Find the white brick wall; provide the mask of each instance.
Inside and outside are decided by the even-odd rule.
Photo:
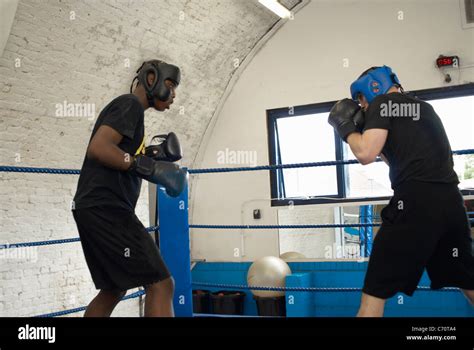
[[[251,49],[278,19],[253,0],[197,0],[193,1],[177,0],[104,0],[22,0],[19,5],[3,55],[0,59],[0,165],[37,166],[80,169],[93,122],[83,117],[55,117],[55,105],[64,101],[71,103],[95,103],[97,113],[115,96],[127,92],[135,69],[146,58],[160,58],[180,65],[184,74],[175,106],[183,108],[184,114],[177,108],[165,114],[149,113],[146,119],[146,131],[148,136],[173,130],[180,136],[185,152],[184,165],[192,165],[203,134],[230,78],[235,70],[234,59],[242,61]],[[0,316],[26,316],[85,305],[95,294],[79,243],[37,247],[38,262],[4,258],[0,259]],[[0,243],[11,243],[76,237],[77,233],[69,208],[77,184],[77,176],[0,173]],[[138,315],[137,299],[121,304],[114,315]],[[138,216],[147,223],[147,193],[145,185],[137,209]],[[125,66],[126,60],[130,61],[130,68]]]
[[[287,252],[297,252],[302,254],[307,258],[325,259],[329,248],[331,253],[336,240],[335,229],[286,229],[279,232],[279,238],[280,254]],[[333,223],[335,216],[333,207],[323,207],[315,205],[308,206],[284,207],[278,210],[278,225],[307,225],[327,223]]]

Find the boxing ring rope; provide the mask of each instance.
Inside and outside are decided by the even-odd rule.
[[[276,229],[309,229],[313,228],[316,229],[335,228],[358,227],[358,228],[365,227],[375,227],[381,225],[378,223],[364,223],[360,224],[326,224],[314,225],[316,224],[306,225],[201,225],[193,224],[189,225],[190,228],[201,229],[221,229],[225,230],[248,229],[267,229],[271,230]]]
[[[285,292],[289,291],[298,292],[361,292],[363,288],[353,287],[278,287],[258,286],[235,284],[209,283],[207,282],[192,282],[193,286],[208,287],[215,288],[230,289],[247,290],[270,291],[276,291]],[[458,292],[460,288],[449,287],[440,289],[440,291],[453,292]],[[417,289],[419,291],[434,291],[428,286],[418,286]]]
[[[68,239],[50,240],[46,241],[32,242],[19,243],[11,244],[0,244],[0,249],[13,249],[23,247],[29,247],[40,246],[51,245],[60,244],[71,243],[80,242],[80,238],[70,238]],[[158,230],[160,226],[151,226],[153,227],[148,227],[145,229],[149,232],[154,232]]]
[[[337,160],[335,161],[312,162],[306,163],[283,164],[277,165],[268,165],[252,167],[219,168],[188,169],[189,174],[198,174],[221,173],[237,172],[252,171],[273,170],[295,168],[302,168],[315,167],[332,166],[358,164],[358,160]],[[0,166],[0,172],[36,173],[51,174],[74,175],[79,175],[81,170],[67,169],[41,168],[30,167]],[[463,155],[474,154],[474,149],[465,149],[463,150],[458,150],[452,151],[452,155]],[[377,157],[376,162],[380,162],[383,160]]]
[[[328,161],[316,162],[302,163],[286,164],[274,165],[270,165],[251,167],[220,168],[196,169],[190,169],[187,171],[191,174],[201,174],[218,173],[241,172],[250,171],[273,170],[295,168],[319,167],[345,165],[359,164],[359,160],[337,160],[335,161]],[[474,149],[466,149],[462,150],[452,151],[452,155],[463,155],[474,154]],[[380,162],[384,161],[380,158],[376,158],[376,162]]]
[[[83,306],[78,308],[65,310],[56,312],[50,313],[34,316],[34,317],[39,318],[48,318],[62,316],[69,314],[80,312],[86,310],[87,306]],[[141,296],[145,294],[146,293],[142,290],[135,292],[128,295],[122,298],[121,301],[123,301],[136,298]]]
[[[4,166],[0,166],[0,172],[6,172],[29,173],[40,173],[47,174],[70,175],[80,175],[80,170],[68,169],[41,168],[29,167],[24,167]]]
[[[234,230],[248,229],[253,230],[266,229],[270,230],[279,229],[314,229],[337,228],[347,228],[378,227],[382,225],[379,223],[364,223],[362,224],[331,224],[309,225],[205,225],[193,224],[189,225],[189,228],[200,229],[211,229]],[[23,247],[42,246],[69,243],[80,242],[80,238],[72,238],[68,239],[64,239],[44,241],[9,244],[0,244],[0,249],[13,249]],[[147,232],[154,232],[159,230],[159,226],[154,226],[146,228]],[[467,212],[467,215],[474,215],[474,212]],[[472,222],[474,218],[469,220]]]
[[[187,169],[190,174],[228,173],[233,172],[270,170],[345,165],[358,164],[358,160],[342,160],[338,161],[333,161],[261,166],[251,167],[221,168],[197,169]],[[200,225],[194,224],[188,225],[189,228],[202,229],[219,229],[223,230],[250,229],[317,229],[327,228],[366,227],[380,226],[380,223],[366,223],[362,224],[331,224],[309,225]],[[230,289],[253,290],[280,291],[311,292],[360,292],[362,288],[328,288],[306,287],[279,287],[257,286],[211,283],[201,282],[192,282],[192,286],[208,287]],[[43,174],[70,175],[79,175],[81,170],[69,169],[39,168],[31,167],[0,166],[0,172],[28,173]],[[65,239],[9,244],[0,244],[0,249],[13,249],[23,247],[27,247],[53,245],[79,242],[80,238],[70,238]],[[71,309],[39,315],[34,317],[56,317],[83,311],[87,308],[84,306],[77,308]],[[138,291],[126,296],[121,300],[127,300],[139,297],[145,294],[145,291]],[[453,155],[461,155],[474,154],[474,149],[452,151]],[[440,291],[451,292],[458,292],[459,288],[444,288]],[[149,232],[154,232],[159,230],[159,226],[153,226],[145,229]],[[430,287],[424,286],[419,286],[416,290],[429,291],[433,291]],[[469,212],[468,215],[474,214],[474,212]],[[376,159],[378,163],[382,159]]]

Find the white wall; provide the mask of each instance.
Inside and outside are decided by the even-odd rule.
[[[439,54],[457,54],[465,64],[474,64],[474,30],[462,30],[458,0],[378,1],[321,1],[313,0],[275,35],[254,58],[243,72],[203,141],[207,146],[199,156],[199,167],[235,166],[217,164],[217,153],[226,149],[257,152],[259,165],[269,164],[265,110],[274,108],[322,102],[347,97],[350,83],[364,70],[371,66],[385,64],[392,66],[407,90],[412,90],[445,86],[442,76],[433,64]],[[241,173],[201,175],[193,179],[192,222],[202,224],[274,224],[278,222],[277,208],[271,208],[269,176],[267,172],[245,172]],[[243,240],[239,232],[226,231],[193,230],[192,235],[192,248],[193,258],[210,260],[249,261],[264,255],[279,255],[277,231],[264,232],[246,231]],[[453,84],[474,81],[473,67],[452,72]],[[262,209],[262,220],[256,221],[251,217],[253,207]],[[246,256],[233,256],[235,247],[241,250],[244,245]],[[305,243],[316,245],[321,242],[314,239]],[[244,204],[254,199],[260,200],[252,205]],[[349,67],[343,66],[346,59]]]

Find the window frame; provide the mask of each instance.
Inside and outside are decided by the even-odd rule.
[[[338,195],[332,196],[326,196],[325,199],[316,197],[307,199],[295,198],[279,198],[280,194],[284,191],[284,184],[282,183],[283,169],[270,170],[270,182],[271,206],[306,205],[328,203],[345,203],[365,201],[382,201],[390,199],[392,196],[371,197],[346,198],[346,192],[348,176],[347,165],[336,165]],[[324,102],[293,107],[285,107],[266,110],[268,147],[268,153],[270,165],[279,165],[282,163],[276,161],[281,157],[276,153],[281,149],[277,148],[277,120],[280,118],[293,118],[304,115],[329,112],[332,107],[337,101]],[[474,96],[474,83],[453,86],[425,89],[406,92],[409,96],[417,97],[422,100],[427,101],[468,96]],[[344,160],[344,147],[342,139],[334,132],[335,151],[336,160]],[[462,194],[474,194],[474,191],[462,190]]]

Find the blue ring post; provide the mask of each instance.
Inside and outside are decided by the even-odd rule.
[[[186,187],[179,197],[173,198],[167,195],[163,187],[157,185],[157,205],[158,221],[160,228],[159,242],[161,253],[175,281],[174,308],[176,317],[193,317],[191,274],[190,247],[188,213],[188,187]]]

